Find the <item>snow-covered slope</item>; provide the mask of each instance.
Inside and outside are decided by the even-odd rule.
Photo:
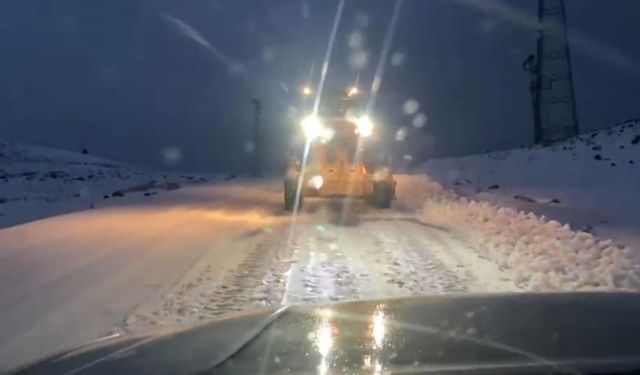
[[[517,285],[525,290],[542,291],[636,290],[640,289],[640,264],[636,255],[630,248],[586,232],[572,229],[569,225],[524,211],[462,197],[424,176],[398,176],[398,200],[409,207],[420,207],[420,219],[427,224],[439,226],[454,233],[461,238],[482,258],[491,260],[502,270],[508,270],[514,274]]]
[[[611,238],[640,250],[640,155],[640,121],[631,121],[612,128],[582,135],[548,147],[516,149],[457,158],[430,160],[419,170],[434,180],[464,196],[536,213],[569,224],[574,228]]]
[[[188,176],[145,171],[95,156],[19,143],[0,141],[0,228],[18,224],[45,217],[112,204],[116,201],[126,200],[129,194],[144,194],[151,196],[159,191],[175,189],[186,183],[202,181],[201,177]]]

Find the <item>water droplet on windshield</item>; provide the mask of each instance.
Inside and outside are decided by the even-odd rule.
[[[365,67],[368,63],[368,55],[366,51],[362,50],[354,52],[350,55],[349,60],[349,65],[354,69],[361,69]]]
[[[255,145],[253,141],[252,140],[248,140],[244,142],[243,148],[246,153],[252,153],[255,149]]]
[[[265,63],[269,63],[273,62],[276,58],[276,53],[274,49],[270,47],[264,47],[262,51],[262,58]]]
[[[310,11],[309,0],[302,0],[301,11],[301,17],[304,19],[309,19],[310,17]]]
[[[406,139],[407,133],[408,132],[406,127],[401,127],[403,128],[398,129],[397,133],[396,131],[395,139],[398,141],[403,141]]]
[[[403,107],[403,111],[408,115],[412,115],[418,111],[420,105],[418,101],[414,99],[409,99],[404,103]]]
[[[357,31],[355,31],[349,35],[348,42],[348,46],[353,49],[361,49],[363,46],[364,38],[361,32]]]
[[[356,14],[355,19],[356,24],[358,27],[365,28],[368,26],[369,19],[368,15],[364,12],[361,11]]]
[[[167,164],[172,165],[179,163],[182,159],[182,154],[179,148],[178,148],[174,146],[169,146],[171,147],[167,147],[162,151],[162,155],[164,159]]]
[[[422,113],[418,113],[414,118],[412,122],[412,125],[416,128],[422,128],[426,125],[428,121],[428,117],[424,114]]]
[[[403,53],[399,52],[395,52],[392,56],[390,61],[392,66],[397,67],[403,66],[405,64],[406,60],[406,55]]]
[[[242,63],[238,62],[233,62],[229,67],[229,71],[233,74],[240,75],[245,73],[246,72],[246,68],[245,67]]]

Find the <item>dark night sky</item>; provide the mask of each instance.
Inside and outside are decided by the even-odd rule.
[[[313,78],[317,81],[320,61],[324,53],[338,0],[4,0],[0,6],[0,138],[78,150],[86,146],[92,152],[118,160],[155,167],[207,172],[245,171],[252,156],[244,147],[251,134],[251,97],[259,97],[264,103],[263,125],[268,131],[268,162],[275,167],[282,161],[293,124],[288,113],[299,104],[298,89],[308,78],[313,60],[317,62]],[[419,159],[430,156],[456,155],[529,144],[533,135],[527,75],[521,71],[521,61],[534,50],[536,1],[405,0],[391,50],[400,64],[387,65],[378,102],[376,118],[394,132],[404,125],[409,129],[407,139],[394,145],[398,151]],[[640,116],[640,22],[640,2],[636,0],[566,0],[579,125],[584,132]],[[352,65],[357,52],[366,65],[361,71],[360,82],[369,86],[393,5],[391,1],[347,0],[329,71],[329,89],[353,82],[357,74]],[[403,113],[403,104],[410,99],[416,100],[429,120],[424,129],[411,128],[412,118]],[[180,152],[181,160],[167,159],[173,149]]]

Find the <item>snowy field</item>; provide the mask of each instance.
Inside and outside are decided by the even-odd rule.
[[[398,196],[391,210],[377,210],[355,201],[347,212],[340,201],[308,200],[293,224],[290,214],[282,210],[281,180],[242,179],[203,181],[196,177],[145,172],[85,155],[4,143],[2,154],[4,228],[0,233],[0,370],[109,334],[135,332],[166,325],[198,323],[241,310],[295,304],[450,293],[519,292],[542,290],[638,290],[638,268],[633,249],[543,217],[485,201],[474,201],[469,189],[457,193],[424,176],[398,176]],[[532,191],[522,192],[542,199]],[[558,195],[562,205],[566,196]]]
[[[6,227],[49,216],[119,204],[127,201],[134,195],[151,196],[163,191],[175,189],[183,185],[204,182],[208,179],[197,176],[153,172],[135,168],[98,157],[61,150],[4,141],[0,141],[0,228]]]

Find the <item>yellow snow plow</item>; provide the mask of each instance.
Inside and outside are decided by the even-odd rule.
[[[301,207],[305,197],[338,198],[359,198],[364,199],[373,206],[379,208],[389,208],[395,193],[395,183],[388,167],[381,167],[369,170],[363,161],[364,140],[373,134],[374,128],[373,122],[366,116],[359,117],[344,115],[320,117],[312,114],[301,120],[301,127],[310,149],[307,165],[303,166],[298,158],[290,159],[284,182],[284,206],[286,210],[294,210],[296,206]]]

